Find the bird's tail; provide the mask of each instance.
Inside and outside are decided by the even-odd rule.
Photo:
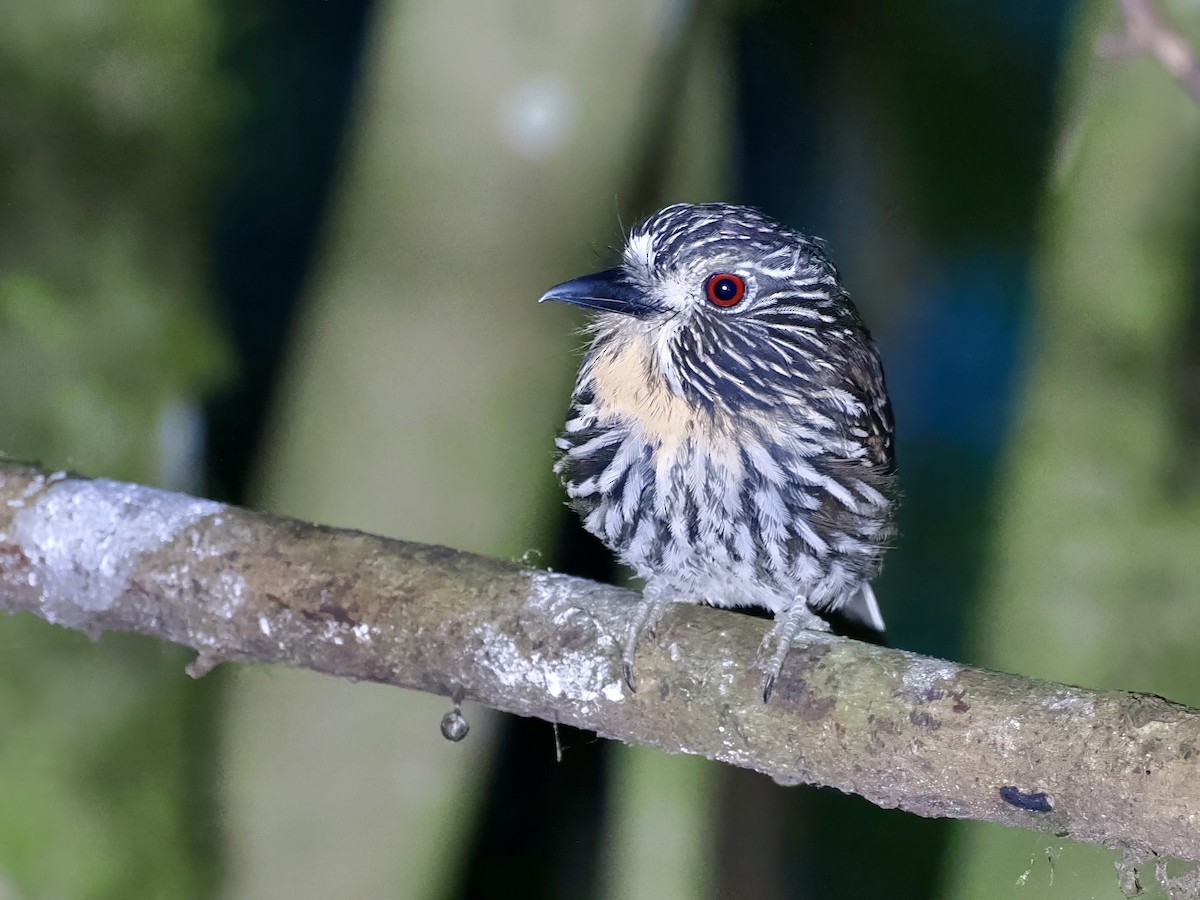
[[[858,592],[840,606],[837,611],[839,616],[862,627],[869,629],[882,635],[885,631],[886,627],[872,588],[869,584],[864,583]]]

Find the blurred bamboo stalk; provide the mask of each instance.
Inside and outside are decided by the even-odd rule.
[[[361,681],[375,681],[447,696],[449,705],[470,697],[502,710],[564,723],[634,743],[708,757],[763,772],[782,782],[822,784],[925,816],[996,821],[1128,849],[1138,855],[1200,859],[1200,834],[1192,821],[1200,799],[1194,759],[1200,744],[1200,713],[1149,695],[1092,691],[987,671],[817,633],[804,634],[769,705],[759,698],[760,676],[752,667],[762,623],[726,610],[680,606],[639,651],[637,694],[623,688],[617,646],[637,597],[621,589],[456,551],[312,525],[141,486],[6,465],[0,476],[0,610],[29,610],[55,623],[89,632],[131,630],[197,649],[196,676],[225,660],[278,662]]]
[[[978,614],[970,657],[990,666],[1051,678],[1153,691],[1200,704],[1194,659],[1200,627],[1200,482],[1197,478],[1197,412],[1188,379],[1196,348],[1195,250],[1200,229],[1200,109],[1151,56],[1111,53],[1123,16],[1114,0],[1093,0],[1080,4],[1060,89],[1060,136],[1046,190],[1037,264],[1039,301],[1032,338],[1034,353],[1002,480],[991,571]],[[963,827],[944,897],[994,899],[1018,881],[1031,856],[1029,842],[1004,831]],[[1110,855],[1068,846],[1055,865],[1075,897],[1115,891]],[[1147,3],[1123,3],[1126,48],[1143,44],[1148,30],[1163,34],[1161,16],[1147,26]],[[1175,3],[1173,27],[1190,42],[1200,36],[1200,17]],[[1197,832],[1194,820],[1179,826]]]
[[[714,199],[711,172],[723,169],[728,149],[728,54],[693,45],[699,16],[710,4],[628,0],[602,5],[385,0],[375,7],[343,172],[294,334],[258,468],[255,505],[310,520],[332,522],[508,558],[554,551],[563,499],[549,467],[580,345],[578,316],[534,303],[547,286],[596,265],[603,242],[619,240],[621,215],[640,215],[666,182],[672,199]],[[453,755],[424,743],[416,726],[431,715],[428,696],[390,692],[372,694],[337,683],[295,685],[296,675],[236,678],[226,806],[234,860],[230,891],[237,897],[279,892],[434,895],[453,877],[471,879],[472,821],[485,813],[491,784],[512,774],[492,771],[496,719],[486,709],[471,710],[472,741]],[[626,870],[637,857],[617,846],[645,816],[627,812],[628,802],[658,809],[666,804],[645,791],[604,802],[622,830],[606,843],[607,860]],[[679,867],[712,858],[703,850],[656,860],[652,872],[611,875],[614,884],[693,884],[699,879]],[[692,809],[674,839],[704,849],[711,830]],[[369,787],[359,772],[401,769],[419,775]],[[300,831],[324,852],[298,854],[279,836]],[[315,772],[328,773],[315,792],[297,803],[294,784],[314,781]],[[357,820],[331,829],[330,811],[354,805]],[[339,741],[316,742],[329,732],[330,710],[337,710]],[[611,783],[664,784],[668,778],[614,778]],[[700,797],[699,785],[679,796]]]

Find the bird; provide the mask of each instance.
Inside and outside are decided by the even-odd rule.
[[[877,348],[820,240],[785,227],[755,208],[722,203],[676,204],[660,210],[629,231],[617,266],[555,285],[540,298],[585,308],[594,314],[584,331],[592,337],[580,367],[553,466],[584,525],[645,583],[641,602],[621,645],[624,680],[632,691],[635,647],[675,601],[767,610],[775,618],[756,655],[764,702],[769,700],[789,650],[801,629],[830,630],[830,620],[841,620],[882,635],[885,625],[871,583],[895,534],[896,480],[891,405]]]

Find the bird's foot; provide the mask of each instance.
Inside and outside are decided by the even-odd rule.
[[[625,682],[631,691],[636,692],[636,687],[633,678],[633,665],[637,645],[642,636],[646,635],[653,639],[657,637],[657,628],[666,610],[675,599],[668,594],[648,588],[643,595],[643,601],[629,623],[622,645],[623,674]]]
[[[763,697],[764,703],[769,701],[783,664],[798,633],[805,628],[814,630],[829,631],[829,625],[813,613],[801,599],[776,615],[774,624],[764,637],[757,654],[756,667],[764,673],[763,688]]]

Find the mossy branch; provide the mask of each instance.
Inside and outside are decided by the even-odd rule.
[[[638,597],[622,589],[452,550],[297,522],[147,487],[0,465],[0,610],[32,612],[53,623],[94,633],[110,630],[139,632],[196,649],[198,673],[226,660],[284,663],[334,675],[416,689],[595,731],[605,737],[718,759],[767,774],[781,782],[823,784],[920,815],[997,821],[1129,850],[1135,857],[1170,856],[1200,861],[1200,713],[1150,695],[1093,691],[984,670],[817,633],[804,634],[789,657],[770,703],[761,701],[761,675],[753,668],[762,622],[725,610],[679,605],[639,648],[636,694],[623,686],[618,643]]]

